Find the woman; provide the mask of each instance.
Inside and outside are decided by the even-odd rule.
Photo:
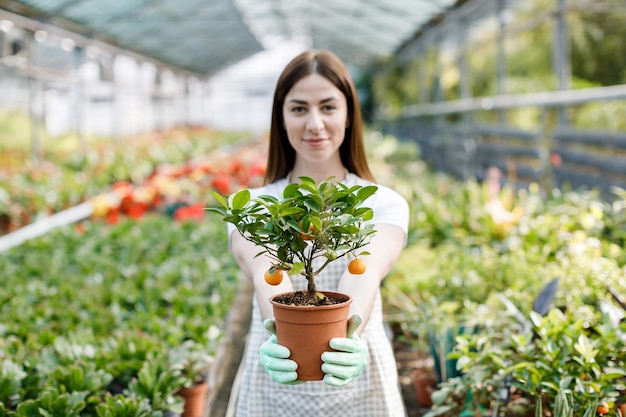
[[[315,279],[319,289],[347,293],[353,298],[348,337],[332,339],[331,346],[338,352],[325,352],[322,357],[324,381],[297,382],[296,364],[289,359],[289,349],[277,344],[273,331],[272,308],[268,298],[278,293],[306,289],[306,280],[297,277],[285,279],[278,286],[269,286],[263,278],[271,262],[265,257],[254,257],[260,251],[231,227],[231,249],[243,272],[254,284],[253,316],[243,365],[244,369],[237,401],[237,417],[353,416],[358,417],[399,417],[406,415],[398,386],[396,366],[391,346],[383,326],[380,285],[394,264],[405,245],[408,225],[408,203],[398,193],[379,184],[379,189],[364,205],[373,208],[376,233],[365,249],[371,254],[363,258],[366,263],[366,273],[352,276],[347,270],[347,256],[332,263]],[[251,190],[253,195],[268,194],[279,196],[286,185],[297,180],[299,176],[308,176],[319,182],[331,177],[348,185],[374,183],[374,178],[369,169],[364,148],[362,120],[356,91],[348,70],[337,56],[327,51],[307,51],[294,58],[286,67],[279,78],[274,97],[267,170],[264,187]]]

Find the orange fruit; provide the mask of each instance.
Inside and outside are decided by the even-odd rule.
[[[273,285],[278,285],[282,282],[283,278],[283,271],[277,268],[271,267],[265,272],[264,277],[265,280],[268,284]]]
[[[348,265],[348,271],[352,274],[362,274],[365,272],[366,268],[365,262],[361,259],[356,258],[351,261]]]
[[[626,401],[619,406],[619,411],[620,411],[622,416],[625,417],[626,417]]]
[[[602,400],[599,404],[598,402],[597,408],[596,410],[597,414],[604,415],[608,413],[609,411],[609,407],[607,402],[603,401]]]
[[[314,226],[310,222],[308,229],[308,230],[305,234],[304,232],[300,234],[300,238],[304,240],[311,240],[315,236],[316,230]],[[303,229],[302,224],[302,222],[298,223],[300,224],[301,229]]]

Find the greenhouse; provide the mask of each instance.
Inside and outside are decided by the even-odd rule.
[[[622,0],[209,0],[0,0],[0,381],[0,417],[264,417],[332,415],[362,417],[626,417],[626,3]]]

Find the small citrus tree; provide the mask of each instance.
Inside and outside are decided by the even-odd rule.
[[[338,182],[331,182],[332,177],[318,184],[312,178],[306,177],[299,177],[300,182],[286,185],[281,199],[267,194],[252,198],[249,190],[242,190],[225,198],[215,192],[214,194],[221,207],[210,207],[205,210],[220,213],[225,221],[233,224],[245,239],[263,249],[255,256],[266,255],[272,259],[271,275],[276,271],[286,271],[291,275],[303,275],[307,281],[307,290],[309,298],[322,303],[327,298],[316,288],[315,277],[332,262],[344,256],[356,257],[369,254],[367,251],[356,252],[361,248],[368,244],[370,238],[375,232],[374,225],[364,223],[373,218],[373,209],[362,206],[366,199],[374,194],[379,187],[372,185],[355,185],[350,187]]]

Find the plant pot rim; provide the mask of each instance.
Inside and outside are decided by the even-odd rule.
[[[437,379],[437,376],[435,372],[432,368],[416,368],[411,371],[411,376],[412,378],[423,379],[430,379],[432,378]]]
[[[416,373],[429,374],[433,374],[435,373],[435,369],[433,367],[429,366],[418,366],[413,369],[412,372]]]
[[[306,311],[311,310],[319,310],[334,309],[338,306],[348,304],[352,302],[352,297],[347,294],[338,292],[328,291],[319,291],[328,297],[333,298],[346,298],[346,300],[342,302],[336,304],[322,305],[290,305],[281,303],[274,300],[275,298],[299,292],[294,290],[277,294],[271,296],[269,300],[271,304],[280,308],[292,310]]]
[[[208,382],[207,380],[203,380],[199,382],[195,382],[188,386],[184,386],[180,388],[176,391],[179,395],[198,391],[202,391],[206,389],[208,389]]]

